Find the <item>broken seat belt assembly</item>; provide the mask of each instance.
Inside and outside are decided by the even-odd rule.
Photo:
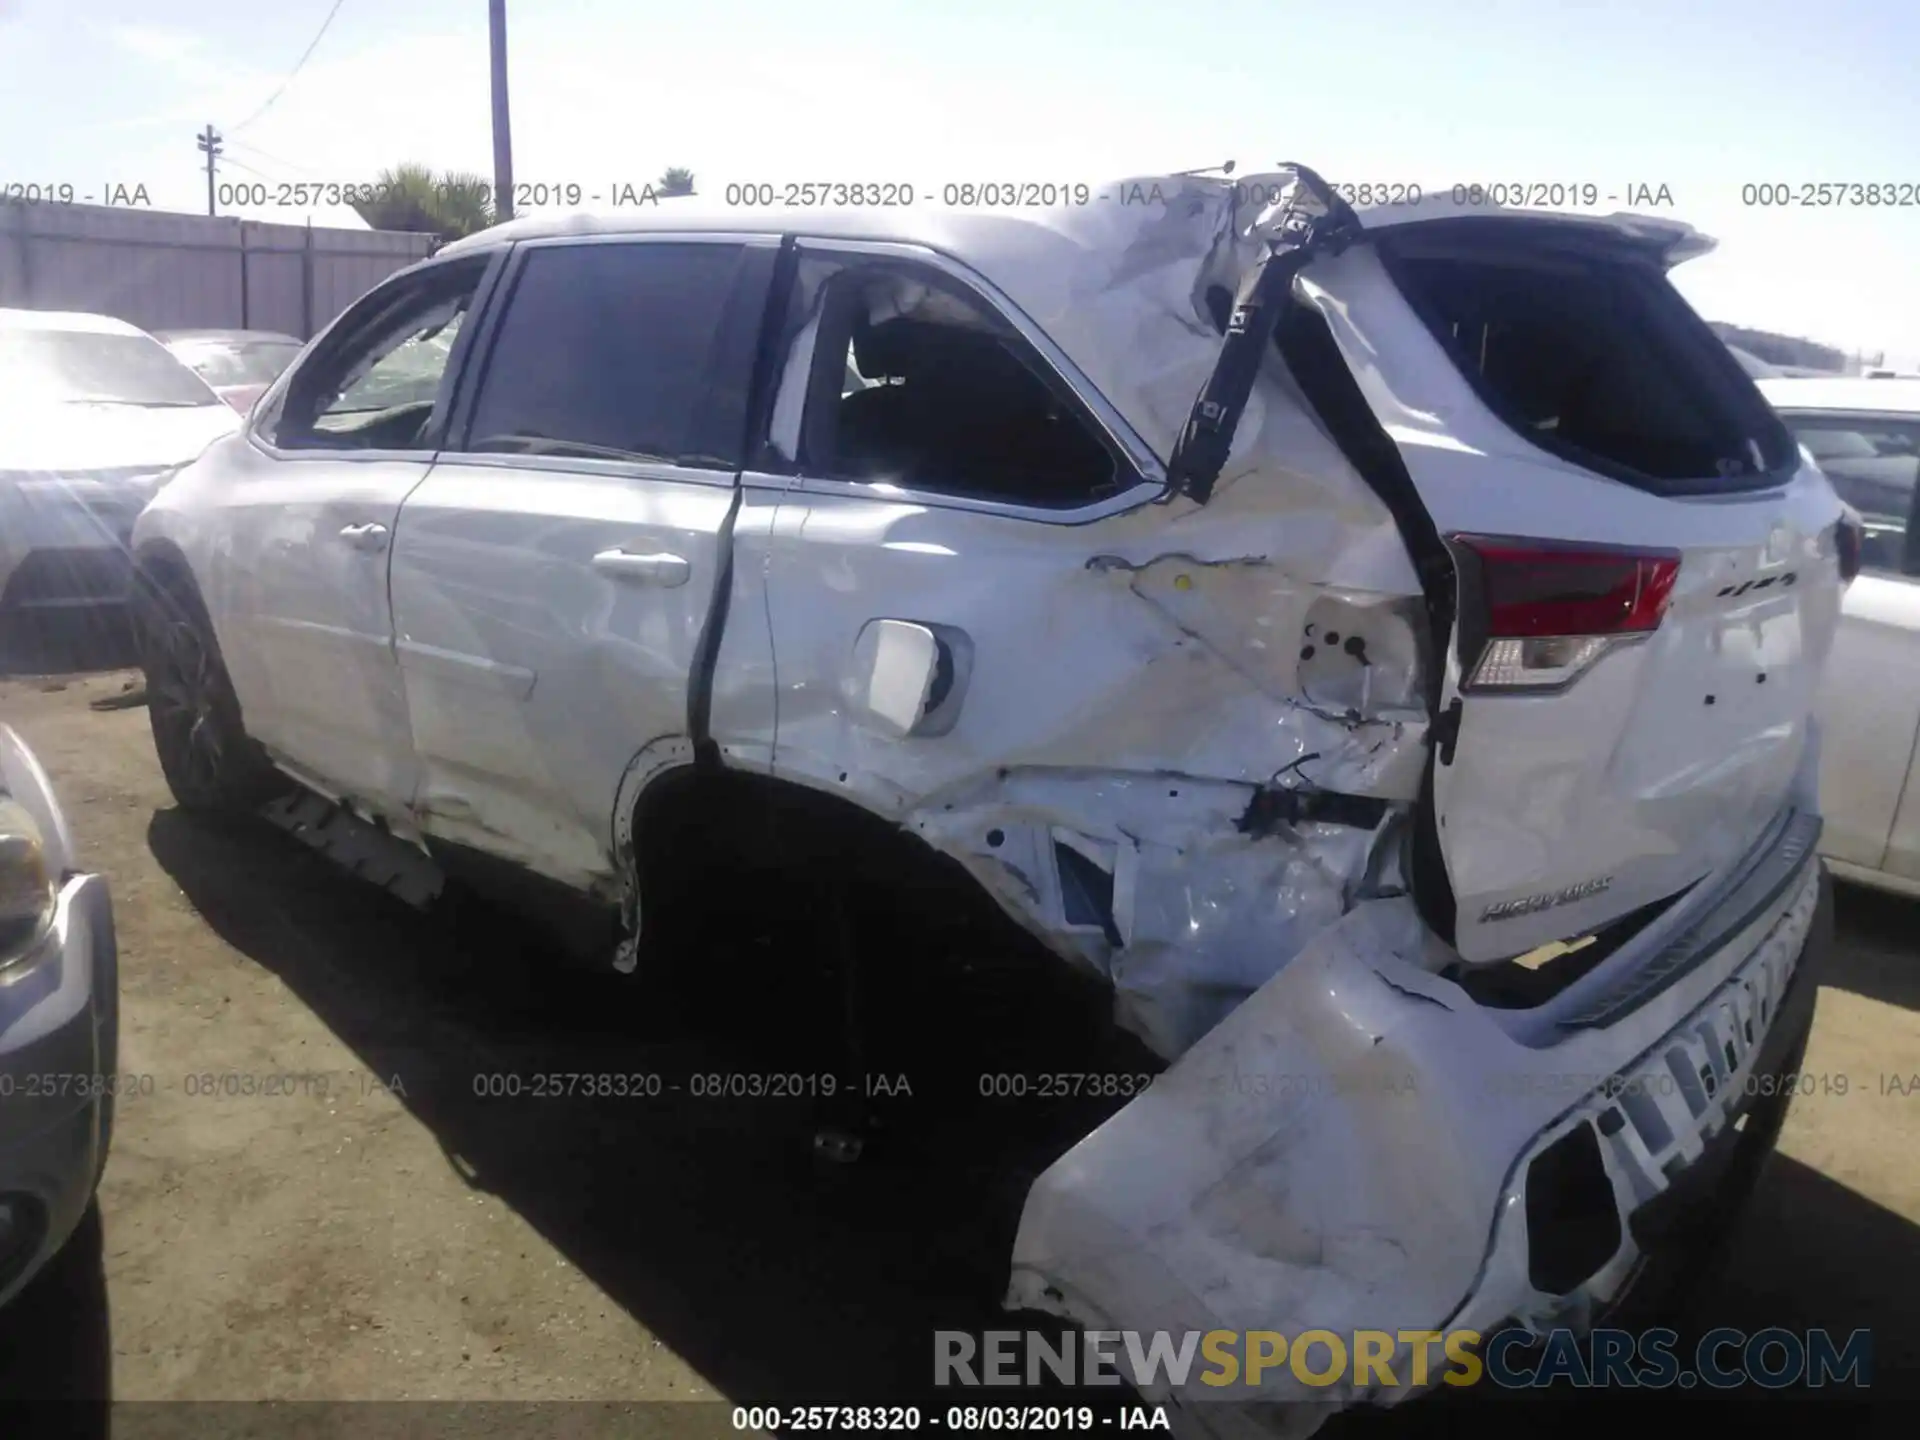
[[[1279,218],[1264,238],[1268,253],[1243,277],[1226,329],[1220,357],[1196,401],[1170,460],[1167,473],[1174,491],[1206,504],[1231,451],[1234,435],[1297,275],[1320,252],[1337,254],[1361,231],[1356,215],[1314,171],[1302,165],[1288,165],[1297,180]],[[1324,208],[1318,215],[1302,208],[1303,191]]]

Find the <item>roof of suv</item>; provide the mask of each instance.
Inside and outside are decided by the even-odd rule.
[[[1920,378],[1866,378],[1850,376],[1765,378],[1755,382],[1771,406],[1783,410],[1820,410],[1920,414]]]
[[[137,327],[113,317],[91,313],[9,308],[0,308],[0,328],[28,330],[129,335],[139,336],[147,333]]]
[[[1136,240],[1143,220],[1159,218],[1154,212],[1185,203],[1197,214],[1207,191],[1268,195],[1292,177],[1283,172],[1229,177],[1162,174],[1122,178],[1087,187],[1094,198],[1089,203],[1027,208],[939,208],[929,205],[829,208],[723,206],[710,197],[681,197],[609,211],[530,217],[495,226],[442,247],[434,258],[471,254],[507,243],[560,236],[656,233],[660,232],[774,234],[797,232],[822,238],[918,244],[979,260],[989,269],[999,262],[1063,261],[1071,254]],[[1352,206],[1366,230],[1434,220],[1498,217],[1526,218],[1616,232],[1679,259],[1712,249],[1713,241],[1681,221],[1643,213],[1568,212],[1456,200],[1442,187],[1398,203]]]

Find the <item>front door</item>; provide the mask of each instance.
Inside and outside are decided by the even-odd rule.
[[[234,471],[215,520],[224,533],[212,552],[208,598],[250,732],[274,753],[330,791],[388,816],[404,817],[415,785],[411,741],[393,642],[386,567],[402,501],[428,472],[451,390],[453,355],[466,312],[489,262],[481,257],[414,270],[374,290],[343,317],[292,375],[253,428],[251,444],[232,446]]]

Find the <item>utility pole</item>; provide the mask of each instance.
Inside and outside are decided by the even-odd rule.
[[[505,0],[489,0],[492,130],[494,166],[494,205],[496,221],[504,222],[513,218],[513,186],[508,92]]]
[[[216,215],[215,194],[215,163],[223,145],[223,139],[210,123],[197,138],[198,147],[206,156],[207,194],[207,212],[210,217]]]

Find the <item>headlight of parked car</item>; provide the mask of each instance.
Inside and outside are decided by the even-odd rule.
[[[51,873],[44,838],[31,815],[11,798],[0,794],[0,969],[25,955],[44,934],[51,923],[57,897],[56,877]]]

